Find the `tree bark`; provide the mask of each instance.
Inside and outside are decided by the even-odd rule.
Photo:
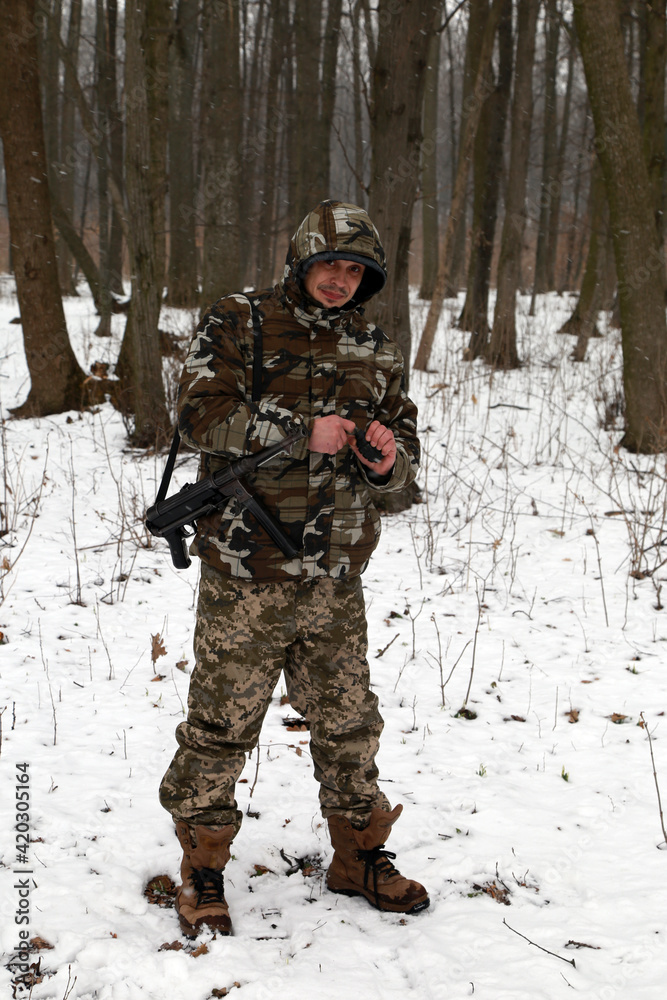
[[[643,118],[642,138],[644,159],[647,165],[652,192],[656,223],[661,243],[664,239],[664,207],[665,151],[665,72],[667,5],[666,0],[653,0],[650,4],[643,5],[646,22],[642,80]]]
[[[467,360],[472,360],[484,352],[489,335],[488,304],[491,264],[495,237],[500,179],[503,163],[503,146],[512,75],[512,0],[505,0],[498,27],[498,76],[494,86],[492,72],[487,82],[491,92],[484,105],[476,138],[474,163],[475,185],[472,239],[466,300],[459,323],[460,328],[471,331],[470,342],[465,356]]]
[[[590,201],[589,224],[590,234],[586,265],[579,296],[574,311],[558,332],[562,334],[572,334],[578,338],[573,354],[573,360],[581,361],[585,359],[588,340],[593,336],[600,336],[596,324],[602,301],[605,268],[606,264],[609,222],[604,180],[597,158],[593,165],[590,192]]]
[[[271,97],[266,106],[264,134],[265,133],[262,194],[259,217],[260,217],[258,248],[257,287],[264,287],[273,283],[273,257],[272,252],[273,238],[276,222],[277,198],[277,157],[279,122],[275,101],[278,97],[280,79],[284,62],[287,54],[283,28],[285,21],[284,6],[286,0],[271,0],[271,22],[272,28],[267,85],[267,92]]]
[[[569,133],[576,47],[573,28],[568,28],[568,70],[556,164],[555,183],[550,199],[548,229],[546,249],[546,264],[547,282],[550,289],[558,288],[561,284],[557,279],[558,250],[560,230],[560,220],[568,138]]]
[[[493,0],[486,24],[480,49],[479,62],[475,83],[468,105],[468,112],[463,123],[457,172],[443,244],[435,290],[413,367],[426,372],[446,291],[450,283],[452,252],[456,235],[456,227],[465,199],[469,166],[482,107],[488,91],[485,81],[487,69],[492,56],[494,38],[505,0]]]
[[[194,59],[198,25],[198,0],[178,0],[175,16],[174,40],[170,48],[169,77],[169,233],[168,304],[175,307],[195,308],[199,300],[197,270],[196,229],[196,200],[193,139],[193,111],[195,80]]]
[[[545,19],[545,47],[543,141],[542,175],[533,292],[533,298],[531,304],[531,316],[534,310],[535,298],[536,294],[543,294],[552,289],[548,273],[549,241],[549,219],[552,199],[557,190],[557,113],[556,82],[558,47],[560,28],[560,21],[556,0],[546,0]]]
[[[167,157],[169,110],[168,94],[169,86],[169,53],[173,27],[171,0],[144,0],[145,8],[144,25],[141,38],[147,85],[147,105],[150,139],[149,183],[155,203],[154,211],[155,271],[161,303],[166,279],[166,200],[168,187],[167,170]],[[131,106],[126,111],[126,119],[133,113]]]
[[[68,56],[65,66],[61,119],[61,136],[60,140],[61,160],[72,163],[62,176],[59,191],[60,202],[70,218],[74,218],[76,169],[79,158],[74,156],[75,142],[75,115],[76,105],[71,67],[77,67],[81,28],[82,0],[71,0],[66,45]],[[66,243],[62,242],[57,246],[59,279],[62,292],[66,295],[77,295],[76,288],[73,281],[72,262]]]
[[[630,451],[659,452],[667,449],[667,324],[665,318],[665,294],[664,261],[656,228],[650,178],[642,153],[642,141],[624,53],[619,4],[608,0],[578,0],[573,8],[596,133],[596,144],[607,192],[618,279],[623,354],[626,426],[622,444]]]
[[[166,409],[158,328],[162,292],[155,234],[164,222],[164,203],[153,188],[154,171],[150,169],[152,132],[149,117],[149,92],[151,85],[148,72],[148,63],[141,42],[146,39],[148,9],[131,3],[125,7],[125,29],[126,59],[125,80],[126,100],[131,101],[131,113],[127,117],[126,158],[126,187],[129,213],[132,219],[128,241],[132,286],[131,298],[126,329],[116,371],[121,383],[118,403],[126,414],[134,414],[134,427],[130,435],[132,443],[138,447],[161,446],[169,432],[170,422]]]
[[[354,173],[355,203],[362,207],[366,206],[367,191],[364,182],[364,152],[362,114],[362,74],[360,54],[360,41],[361,29],[360,20],[362,7],[361,0],[356,0],[351,16],[352,24],[352,50],[354,140]]]
[[[428,300],[432,298],[438,267],[439,228],[438,223],[437,145],[438,129],[438,100],[441,34],[435,30],[430,40],[425,75],[425,81],[423,115],[423,131],[425,139],[422,148],[421,177],[422,215],[422,277],[419,297]]]
[[[239,67],[239,23],[238,6],[235,0],[206,0],[204,7],[204,44],[202,94],[203,117],[202,128],[204,182],[203,186],[204,226],[202,294],[202,306],[207,305],[221,296],[238,290],[241,279],[239,184],[242,167],[240,148],[241,136],[241,105]]]
[[[118,103],[117,62],[117,0],[107,0],[107,27],[106,36],[108,49],[106,62],[108,74],[108,84],[107,97],[109,104],[106,110],[110,126],[109,131],[109,171],[118,187],[120,205],[112,195],[112,204],[108,259],[109,285],[111,291],[118,295],[124,295],[122,275],[123,269],[123,215],[119,210],[123,200],[123,127]]]
[[[13,262],[27,364],[31,379],[31,387],[26,401],[12,412],[18,417],[41,416],[81,408],[84,374],[77,362],[69,342],[59,285],[51,216],[38,67],[35,0],[1,0],[0,5],[0,63],[3,67],[3,85],[0,89],[0,133],[3,145]]]
[[[295,154],[295,189],[294,226],[323,198],[327,198],[330,192],[324,192],[319,185],[320,173],[317,166],[318,159],[329,153],[321,148],[322,135],[320,125],[321,108],[320,69],[320,56],[322,41],[322,0],[296,0],[294,30],[296,81],[294,132]]]
[[[411,344],[408,290],[408,267],[413,209],[419,177],[420,151],[424,77],[429,39],[433,31],[434,13],[440,5],[434,0],[406,0],[397,11],[391,0],[381,0],[378,11],[379,33],[375,61],[372,68],[371,136],[372,156],[369,215],[379,230],[387,256],[388,281],[382,292],[372,300],[375,320],[395,339],[409,365]]]
[[[326,21],[322,47],[321,105],[319,126],[320,140],[320,152],[316,159],[316,184],[317,190],[324,193],[324,197],[330,197],[331,153],[331,137],[336,91],[336,72],[342,10],[342,0],[328,0]]]
[[[519,0],[517,16],[517,36],[514,91],[512,111],[510,159],[498,271],[496,301],[490,341],[485,353],[486,360],[495,367],[506,369],[516,367],[520,364],[516,342],[516,303],[520,277],[520,265],[526,217],[525,203],[533,107],[532,77],[535,53],[535,42],[538,7],[532,0]]]

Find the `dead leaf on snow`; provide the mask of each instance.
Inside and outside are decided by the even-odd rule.
[[[265,866],[260,864],[253,864],[254,872],[249,876],[252,878],[264,875],[268,873],[275,874],[272,870]]]
[[[177,940],[170,943],[163,943],[158,950],[161,951],[178,951],[183,950],[183,943]]]
[[[151,635],[151,658],[153,665],[160,656],[166,655],[167,651],[164,645],[163,639],[160,633]]]
[[[190,953],[192,957],[200,957],[200,956],[208,953],[208,949],[207,944],[203,943],[200,945]]]
[[[484,893],[489,895],[498,902],[506,905],[510,905],[510,893],[507,887],[499,887],[495,881],[485,885],[473,884],[472,887],[477,893]]]
[[[159,875],[151,879],[144,890],[144,895],[149,903],[158,905],[165,908],[174,906],[174,900],[176,892],[176,887],[171,878],[167,875]]]
[[[568,719],[570,723],[577,723],[579,719],[579,710],[575,709],[571,709],[570,711],[565,713],[565,715]]]
[[[607,717],[615,724],[623,724],[629,717],[625,715],[618,713],[613,713]]]
[[[54,946],[44,939],[38,936],[35,936],[29,940],[29,946],[31,950],[51,950]]]
[[[240,982],[235,981],[231,987],[218,989],[216,988],[211,991],[211,997],[215,998],[219,998],[226,997],[229,993],[231,989],[236,988],[240,988],[241,986]]]

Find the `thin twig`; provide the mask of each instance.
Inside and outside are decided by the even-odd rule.
[[[569,964],[574,968],[576,968],[576,964],[574,959],[568,959],[537,944],[521,933],[516,930],[508,924],[506,920],[503,917],[503,924],[509,929],[532,945],[548,954],[558,958],[563,961]]]
[[[383,655],[389,648],[398,637],[400,633],[397,632],[389,643],[382,649],[377,653],[375,658],[379,658],[383,656]]]
[[[652,745],[652,740],[649,728],[644,717],[643,712],[640,712],[640,718],[646,731],[648,739],[653,770],[653,774],[656,788],[661,826],[662,832],[666,844],[667,842],[667,832],[665,828],[664,818],[658,781]]]
[[[469,684],[463,704],[464,709],[466,707],[468,699],[470,695],[474,672],[476,652],[477,639],[481,618],[482,608],[479,594],[477,591],[478,607],[478,616],[474,634],[473,643],[472,659],[470,673]]]

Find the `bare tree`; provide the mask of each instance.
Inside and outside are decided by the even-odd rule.
[[[617,270],[624,365],[626,424],[623,445],[631,451],[655,452],[667,449],[667,324],[665,318],[665,291],[664,264],[655,220],[650,178],[642,153],[642,141],[625,58],[618,0],[581,0],[573,7],[595,127],[597,148],[607,193]]]
[[[198,27],[198,0],[178,0],[175,10],[174,36],[169,55],[169,257],[167,302],[175,307],[196,307],[198,300],[197,259],[195,222],[196,218],[196,190],[195,186],[193,120],[195,81],[195,55]]]
[[[11,237],[12,256],[31,388],[26,401],[14,411],[16,416],[44,415],[80,408],[85,375],[78,364],[69,342],[59,285],[51,216],[38,67],[37,43],[35,29],[35,0],[0,0],[0,63],[3,68],[3,84],[0,88],[0,133],[3,143]]]
[[[424,76],[429,39],[434,29],[434,15],[440,4],[434,0],[407,0],[398,7],[389,0],[380,0],[378,12],[379,31],[372,73],[371,139],[372,155],[369,213],[381,233],[386,252],[389,279],[384,289],[374,300],[375,315],[380,326],[385,326],[398,343],[406,358],[410,357],[410,325],[408,295],[408,266],[413,208],[419,176]]]
[[[490,66],[487,83],[490,93],[484,104],[474,150],[474,195],[472,235],[466,299],[459,322],[459,327],[472,332],[465,358],[472,360],[484,351],[489,335],[488,311],[488,299],[492,258],[498,209],[500,179],[503,163],[503,145],[511,85],[513,44],[512,31],[512,0],[505,0],[498,26],[498,72],[495,80]]]
[[[66,47],[68,58],[65,63],[63,98],[62,102],[60,148],[62,161],[74,149],[76,101],[74,95],[74,83],[72,77],[78,62],[81,28],[82,0],[71,0],[69,12]],[[63,173],[59,191],[60,201],[69,218],[73,219],[75,202],[75,183],[76,179],[75,164]],[[64,294],[70,295],[76,294],[70,257],[66,244],[59,247],[59,276],[61,288]]]
[[[516,340],[516,299],[519,285],[520,263],[526,219],[525,204],[533,105],[532,80],[535,50],[535,38],[538,9],[533,0],[519,0],[517,15],[517,38],[513,103],[512,107],[510,159],[498,271],[496,301],[490,342],[485,353],[487,361],[498,368],[513,368],[519,364]]]
[[[132,291],[126,329],[116,370],[123,388],[118,400],[125,411],[134,415],[134,426],[131,437],[136,446],[144,447],[162,443],[170,427],[170,420],[166,410],[158,328],[163,286],[155,233],[164,230],[164,200],[158,196],[164,191],[159,187],[156,193],[151,144],[151,123],[149,113],[150,90],[160,85],[160,77],[149,77],[148,67],[156,64],[146,54],[154,28],[148,21],[151,5],[141,8],[131,3],[125,7],[125,33],[126,55],[125,87],[132,112],[127,114],[126,165],[126,191],[132,223],[128,230]]]
[[[202,136],[203,148],[203,184],[202,195],[204,230],[202,292],[202,304],[208,304],[222,295],[237,290],[241,282],[240,265],[240,233],[239,184],[241,169],[241,101],[239,71],[239,27],[238,4],[233,0],[205,0],[203,22]]]
[[[425,72],[423,119],[423,127],[424,141],[421,152],[422,240],[423,247],[422,260],[422,276],[419,296],[423,299],[429,299],[433,296],[438,265],[438,246],[439,240],[437,166],[438,102],[441,36],[440,30],[435,30],[430,41]],[[440,11],[437,11],[437,22],[439,28]]]
[[[505,0],[493,0],[484,28],[475,83],[468,106],[468,112],[463,123],[457,171],[439,265],[435,290],[415,360],[414,368],[426,371],[445,295],[450,283],[452,252],[456,237],[457,223],[464,204],[470,160],[483,104],[488,92],[485,82],[486,71],[492,56],[494,38]]]
[[[531,304],[531,315],[534,309],[535,296],[552,290],[553,286],[549,272],[549,262],[551,251],[549,247],[550,230],[549,225],[552,199],[558,190],[557,167],[558,156],[557,133],[557,97],[556,78],[558,62],[558,51],[560,31],[560,16],[556,0],[545,0],[545,16],[544,27],[545,41],[544,96],[541,195],[539,205],[539,215],[533,291],[533,300]]]
[[[603,175],[597,158],[593,164],[590,192],[589,226],[590,232],[586,264],[580,291],[574,311],[558,332],[564,334],[572,334],[578,338],[572,355],[574,360],[583,361],[586,354],[588,340],[594,336],[599,336],[597,321],[599,311],[602,306],[607,253],[609,225],[609,215]]]

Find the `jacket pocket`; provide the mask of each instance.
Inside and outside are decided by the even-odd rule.
[[[337,568],[342,569],[348,574],[356,574],[363,571],[378,543],[381,532],[381,519],[374,506],[370,505],[335,514],[332,526],[330,548],[330,570],[334,576]]]

